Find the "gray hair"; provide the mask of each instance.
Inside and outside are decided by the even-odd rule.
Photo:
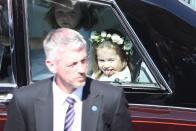
[[[86,46],[86,42],[83,37],[80,33],[74,30],[67,28],[59,28],[55,30],[50,32],[46,37],[43,42],[44,51],[47,59],[48,58],[51,59],[56,60],[56,52],[60,49],[61,45],[70,45],[72,47],[76,48],[80,48]]]

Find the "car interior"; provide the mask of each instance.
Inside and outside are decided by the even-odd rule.
[[[75,6],[79,6],[86,11],[82,11],[83,15],[86,16],[82,19],[88,22],[86,28],[84,25],[79,31],[83,36],[87,42],[89,66],[88,76],[91,77],[93,68],[92,70],[93,63],[92,59],[93,53],[92,48],[90,44],[90,35],[92,31],[102,31],[110,29],[114,29],[121,33],[124,37],[130,41],[132,48],[129,54],[127,63],[131,70],[131,81],[127,82],[119,81],[117,80],[113,81],[109,81],[109,83],[119,87],[130,89],[136,88],[137,89],[144,89],[163,90],[158,84],[155,76],[151,73],[150,69],[146,63],[143,59],[138,51],[139,50],[135,48],[135,44],[132,39],[127,33],[124,29],[122,23],[114,9],[109,5],[100,4],[96,3],[82,2],[78,2],[76,3],[71,3]],[[49,72],[44,62],[45,55],[42,44],[43,40],[47,33],[53,30],[58,27],[51,24],[52,23],[48,17],[48,15],[53,7],[59,5],[65,9],[66,5],[59,3],[55,2],[55,0],[50,1],[46,0],[37,0],[35,1],[28,1],[27,6],[27,14],[28,18],[26,19],[28,35],[27,40],[27,45],[29,45],[29,54],[25,57],[31,61],[27,61],[29,65],[31,81],[33,82],[41,80],[53,76],[53,74]],[[1,41],[0,50],[0,60],[1,64],[0,69],[0,84],[7,83],[13,83],[11,61],[10,50],[9,33],[5,33],[5,28],[3,33],[0,29],[0,43]],[[1,8],[1,21],[1,28],[7,27],[8,19],[7,8]],[[86,18],[91,18],[93,22],[90,23],[93,25],[89,26],[89,22]],[[5,43],[5,38],[7,39]]]
[[[6,5],[5,1],[3,4],[3,1],[0,5],[0,83],[12,83],[12,76],[11,69],[12,71],[11,64],[10,47],[9,35],[8,26],[7,9],[5,5]]]
[[[28,11],[26,11],[30,14],[28,16],[29,38],[31,50],[31,55],[32,81],[37,81],[51,76],[52,75],[47,69],[44,64],[44,54],[43,49],[41,45],[44,37],[48,32],[54,29],[50,24],[50,22],[48,22],[47,15],[50,9],[54,6],[58,5],[60,3],[55,3],[55,1],[50,2],[46,1],[38,1],[34,3],[28,3]],[[120,32],[131,41],[132,41],[127,35],[122,26],[120,22],[117,18],[115,13],[110,6],[91,3],[87,3],[83,2],[85,3],[77,3],[78,5],[87,4],[86,8],[89,8],[86,10],[92,9],[93,6],[93,10],[91,10],[93,15],[96,19],[96,23],[92,27],[87,30],[90,31],[103,31],[109,29],[116,29]],[[149,84],[154,85],[155,88],[157,88],[156,81],[153,75],[150,71],[145,63],[142,59],[140,55],[134,47],[134,44],[129,57],[130,58],[128,62],[129,64],[133,69],[131,73],[132,75],[132,79],[133,80],[128,83],[124,83],[122,82],[120,83],[116,81],[111,81],[112,84],[117,85],[121,84],[119,85],[142,84],[142,85]],[[88,31],[86,34],[81,33],[85,38],[85,39],[89,45],[89,35],[85,35],[89,33]],[[90,58],[89,60],[89,67],[92,68],[93,63]],[[92,51],[89,47],[88,55],[91,57],[92,55]],[[92,72],[92,69],[89,69],[89,73],[88,75],[90,76]],[[61,4],[62,7],[67,6],[62,4]],[[33,19],[38,19],[34,22]]]

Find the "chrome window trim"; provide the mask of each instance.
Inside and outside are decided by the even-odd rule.
[[[130,103],[128,104],[130,107],[133,106],[143,107],[152,108],[157,108],[158,109],[163,108],[167,108],[171,110],[172,109],[176,109],[180,111],[196,111],[196,108],[191,108],[176,106],[168,106],[158,105],[144,104],[136,104]]]
[[[132,41],[135,46],[142,57],[144,62],[145,62],[147,66],[153,75],[156,81],[160,87],[161,89],[166,88],[168,90],[169,94],[172,94],[173,92],[170,88],[166,81],[165,80],[156,66],[150,56],[147,52],[142,43],[136,34],[131,26],[122,12],[115,1],[112,1],[113,5],[115,6],[110,8],[114,9],[114,14],[115,12],[119,14],[116,14],[117,17],[119,17],[119,21],[120,21],[123,27],[127,33],[127,35],[131,38],[132,38],[133,41]],[[116,9],[118,11],[115,11],[115,7]],[[118,15],[120,16],[117,16]]]
[[[28,1],[24,0],[26,1],[22,1],[24,2],[24,17],[26,18],[24,18],[25,34],[25,43],[26,41],[25,45],[26,49],[26,54],[25,52],[26,56],[26,63],[27,79],[27,83],[30,84],[32,83],[32,79],[31,70],[32,70],[31,65],[31,58],[30,49],[31,51],[30,46],[29,39],[29,35],[28,31],[29,33],[28,22],[28,8],[27,10],[28,6]]]
[[[2,87],[17,87],[17,85],[12,83],[0,83],[0,87],[1,85],[0,89]]]
[[[7,116],[7,112],[0,112],[0,116]]]
[[[168,94],[172,94],[173,92],[170,88],[166,81],[165,80],[156,66],[150,56],[145,49],[141,41],[140,40],[137,36],[133,29],[120,9],[117,4],[114,0],[104,0],[106,1],[100,0],[78,0],[81,1],[97,4],[107,6],[111,8],[118,20],[129,37],[129,38],[133,38],[131,39],[133,43],[142,57],[147,66],[153,75],[158,85],[161,90],[165,90],[165,88],[168,92]]]
[[[16,73],[14,76],[14,72],[16,72],[16,66],[13,65],[16,65],[15,61],[16,61],[14,56],[15,54],[15,49],[14,51],[15,44],[14,46],[15,42],[14,32],[13,21],[13,13],[12,6],[13,8],[12,4],[12,0],[7,0],[8,8],[8,23],[9,33],[9,37],[11,44],[10,46],[11,60],[12,76],[13,82],[14,84],[12,85],[16,84]]]

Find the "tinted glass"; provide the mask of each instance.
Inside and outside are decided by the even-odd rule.
[[[155,88],[159,88],[155,79],[153,75],[144,61],[136,49],[134,43],[132,42],[132,38],[129,38],[122,26],[122,25],[118,18],[110,6],[81,2],[83,3],[77,3],[66,1],[64,1],[57,3],[54,1],[51,2],[41,1],[32,2],[34,1],[28,3],[29,39],[31,50],[31,67],[32,79],[33,81],[51,77],[53,74],[50,73],[44,63],[44,53],[43,49],[42,44],[43,39],[47,33],[57,28],[62,27],[67,27],[72,28],[76,30],[81,33],[87,42],[89,67],[88,76],[101,81],[108,82],[115,85],[129,87],[133,86],[137,86],[141,88],[151,87]],[[106,34],[111,33],[112,37],[115,33],[124,41],[122,45],[119,46],[120,50],[122,50],[123,56],[121,56],[117,53],[116,57],[110,57],[116,55],[110,55],[110,49],[107,49],[104,55],[100,58],[96,53],[96,48],[93,43],[91,38],[94,32],[101,33],[106,32]],[[107,75],[106,70],[102,69],[101,64],[105,66],[106,62],[110,63],[110,71],[116,72],[111,75]],[[99,79],[96,75],[96,70],[100,70]],[[125,43],[129,43],[127,51],[125,48]],[[122,57],[118,62],[117,58],[119,57]],[[116,64],[111,65],[117,60]],[[110,58],[105,58],[107,56]]]

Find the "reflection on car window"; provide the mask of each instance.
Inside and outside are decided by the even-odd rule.
[[[55,0],[48,2],[44,1],[29,2],[28,8],[28,12],[32,15],[28,15],[29,27],[29,38],[31,49],[31,66],[32,80],[39,80],[50,77],[53,75],[49,72],[44,63],[44,54],[42,44],[42,40],[45,35],[50,31],[56,28],[63,27],[67,27],[72,28],[76,30],[82,34],[87,42],[88,56],[89,65],[88,76],[101,81],[107,81],[107,82],[124,84],[128,85],[133,83],[137,85],[152,84],[156,84],[154,77],[149,69],[146,64],[138,53],[133,44],[131,38],[128,37],[123,28],[120,22],[114,13],[110,6],[100,5],[96,5],[95,3],[75,2],[60,0],[57,3]],[[92,38],[92,34],[98,33],[94,37],[94,44]],[[103,42],[103,37],[105,42],[101,45],[98,41]],[[111,43],[115,43],[111,47]],[[108,41],[112,39],[113,36],[113,41]],[[32,21],[35,19],[36,17],[36,21]]]
[[[187,6],[195,10],[196,10],[196,0],[178,0]]]
[[[29,27],[30,32],[29,32],[31,48],[32,72],[32,79],[34,80],[38,80],[46,78],[51,76],[53,75],[49,72],[44,63],[44,54],[42,46],[42,41],[39,39],[41,39],[50,31],[56,28],[63,27],[67,27],[72,28],[76,30],[82,34],[88,43],[89,39],[88,41],[90,35],[91,29],[96,22],[96,18],[93,15],[92,7],[86,4],[80,3],[74,3],[71,1],[58,0],[58,2],[54,0],[55,1],[45,2],[41,1],[36,3],[32,2],[33,3],[29,2],[28,11],[32,15],[29,15]],[[91,49],[88,45],[88,54],[90,54]],[[90,67],[88,73],[92,72]],[[32,22],[36,17],[36,21]],[[44,27],[40,27],[40,25],[44,25]],[[90,60],[90,55],[88,55]],[[84,14],[86,15],[81,15]],[[39,24],[42,23],[44,24]]]
[[[8,20],[7,5],[6,0],[0,2],[0,84],[3,83],[13,83],[12,72],[11,63],[10,46],[9,36],[8,27]]]

